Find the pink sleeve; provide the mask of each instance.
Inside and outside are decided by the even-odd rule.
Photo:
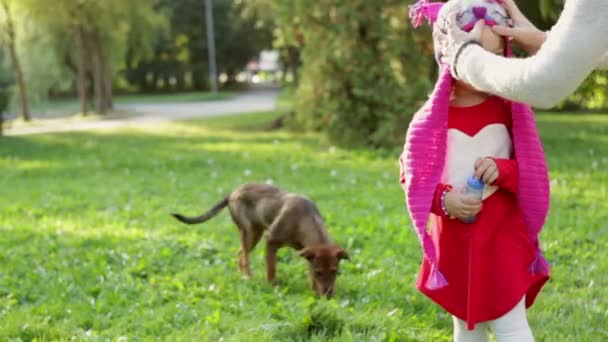
[[[513,159],[493,159],[496,163],[499,173],[499,177],[493,184],[505,190],[513,193],[517,192],[519,177],[519,173],[517,161]]]

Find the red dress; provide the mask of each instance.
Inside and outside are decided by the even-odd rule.
[[[442,183],[438,185],[432,209],[430,231],[438,252],[439,266],[450,285],[437,290],[430,290],[424,287],[431,269],[428,259],[423,260],[417,284],[419,290],[451,314],[467,322],[468,329],[474,329],[475,324],[499,318],[511,310],[525,295],[527,308],[531,306],[542,287],[549,277],[530,273],[528,268],[535,256],[535,249],[528,237],[526,227],[517,204],[516,196],[518,177],[517,161],[512,156],[510,107],[498,98],[492,97],[478,105],[470,107],[450,107],[448,126],[448,152]],[[441,207],[441,195],[447,186],[454,186],[456,191],[466,182],[466,178],[473,173],[474,161],[481,157],[493,157],[499,169],[499,179],[491,186],[485,186],[483,207],[475,223],[469,224],[445,216]]]

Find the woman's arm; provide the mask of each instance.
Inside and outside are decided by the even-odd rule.
[[[509,99],[526,103],[539,107],[548,108],[553,106],[573,92],[599,63],[608,49],[608,0],[568,0],[558,22],[553,28],[546,41],[536,55],[523,59],[507,59],[493,54],[476,45],[469,45],[461,53],[457,61],[456,70],[459,77],[477,88]]]
[[[608,70],[608,52],[606,52],[600,59],[599,63],[596,66],[596,70]],[[534,53],[530,53],[531,55],[535,53],[536,53],[542,44],[546,39],[547,35],[550,34],[550,31],[542,33],[545,35]],[[528,38],[531,40],[536,40],[538,41],[542,37],[538,36],[534,38],[529,38],[532,36],[538,33],[532,32],[526,32],[528,35],[527,39]],[[495,29],[495,33],[497,33]]]

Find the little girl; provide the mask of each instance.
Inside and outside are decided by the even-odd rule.
[[[417,287],[420,291],[453,315],[455,341],[489,341],[489,330],[493,331],[498,342],[512,341],[517,342],[534,341],[526,317],[526,308],[531,306],[542,287],[549,278],[549,267],[541,253],[538,237],[548,213],[549,187],[547,167],[532,111],[528,106],[507,101],[476,90],[461,81],[453,80],[448,66],[443,64],[439,43],[435,41],[436,57],[440,65],[440,77],[430,99],[414,117],[407,132],[405,148],[400,160],[401,180],[410,214],[424,251]],[[434,23],[434,30],[440,30],[447,24],[446,20],[456,20],[463,30],[482,30],[480,45],[497,54],[510,55],[509,42],[493,34],[486,26],[509,24],[508,13],[498,0],[452,0],[445,4],[422,1],[413,6],[410,13],[417,27],[425,17]],[[462,191],[471,175],[484,183],[482,201],[469,198]],[[477,219],[472,223],[464,223],[473,215]]]

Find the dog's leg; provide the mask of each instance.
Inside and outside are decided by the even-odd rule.
[[[251,277],[252,275],[249,258],[249,254],[255,247],[263,234],[263,229],[258,229],[258,227],[254,227],[250,221],[244,218],[246,216],[242,216],[233,215],[233,220],[239,229],[241,238],[241,249],[239,253],[238,262],[240,273],[247,277]]]
[[[285,228],[289,226],[289,217],[285,215],[285,210],[282,210],[277,216],[269,227],[268,230],[268,234],[266,244],[266,257],[267,281],[276,286],[277,285],[276,278],[277,252],[279,248],[283,246],[286,239]],[[288,234],[288,238],[292,238],[294,237]]]
[[[243,233],[241,233],[241,237],[242,245],[240,254],[239,258],[239,263],[242,273],[250,277],[251,276],[251,272],[249,259],[249,255],[257,245],[260,240],[262,236],[264,231],[256,228],[257,229],[246,230],[245,237],[243,237]]]
[[[252,275],[249,263],[248,236],[252,232],[239,228],[241,237],[241,249],[239,252],[238,262],[240,273],[249,279]]]
[[[276,276],[277,264],[277,252],[281,247],[286,245],[285,241],[290,241],[294,239],[293,231],[294,233],[295,231],[291,225],[291,217],[285,213],[287,212],[284,207],[268,228],[268,237],[266,241],[266,275],[268,282],[276,286],[277,284],[275,276]]]
[[[241,244],[241,248],[238,255],[238,265],[240,273],[247,278],[251,277],[252,275],[249,263],[249,253],[252,243],[250,242],[254,235],[252,224],[247,218],[246,213],[242,209],[234,205],[229,206],[230,214],[235,224],[239,229]]]
[[[276,258],[277,252],[280,247],[280,245],[269,240],[266,244],[266,258],[267,278],[268,282],[274,285],[277,285],[276,280],[276,266],[277,262]]]

